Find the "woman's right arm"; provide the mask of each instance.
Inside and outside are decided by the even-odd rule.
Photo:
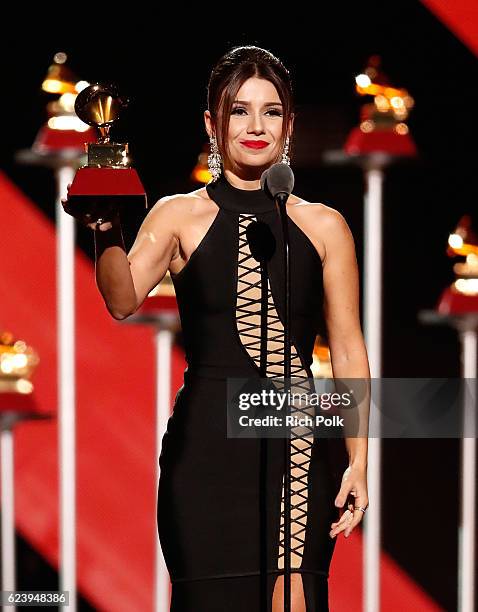
[[[149,293],[164,277],[169,267],[170,261],[179,253],[178,225],[176,214],[179,198],[172,196],[160,199],[148,213],[142,224],[132,247],[128,254],[125,249],[119,215],[114,216],[110,223],[106,223],[94,232],[95,237],[96,281],[99,290],[112,317],[119,320],[127,318],[139,308]]]

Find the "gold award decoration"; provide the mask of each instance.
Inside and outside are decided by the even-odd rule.
[[[0,331],[0,393],[4,393],[8,392],[12,393],[29,394],[33,391],[33,386],[30,380],[31,376],[39,361],[38,354],[29,346],[24,341],[16,339],[10,331]]]
[[[361,109],[360,125],[352,130],[344,146],[346,153],[353,155],[374,153],[380,151],[391,155],[412,156],[416,155],[417,151],[406,122],[410,112],[414,105],[414,100],[406,89],[393,86],[381,68],[381,56],[374,55],[369,58],[367,66],[364,71],[356,76],[355,80],[357,93],[368,100]]]
[[[447,256],[455,258],[460,256],[465,257],[465,261],[460,261],[454,264],[453,269],[455,276],[454,282],[442,292],[438,306],[438,311],[444,314],[458,314],[470,312],[478,312],[478,236],[473,230],[471,216],[466,214],[461,217],[454,231],[449,235],[447,247]]]
[[[78,170],[69,191],[64,207],[66,212],[76,217],[82,216],[86,213],[94,213],[102,217],[101,210],[110,205],[113,197],[115,204],[142,201],[147,208],[146,192],[132,163],[128,143],[117,143],[112,141],[110,133],[112,127],[118,120],[129,103],[128,99],[120,95],[116,86],[112,84],[95,83],[82,90],[78,95],[75,102],[75,113],[85,123],[96,128],[99,137],[95,143],[86,143],[87,164]]]

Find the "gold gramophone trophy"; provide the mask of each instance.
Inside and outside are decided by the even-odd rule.
[[[478,237],[472,228],[471,215],[463,215],[459,221],[455,230],[448,236],[447,255],[451,257],[464,256],[465,261],[455,263],[453,267],[456,278],[454,282],[444,290],[440,298],[437,309],[441,314],[460,314],[474,312],[478,312]]]
[[[75,112],[84,123],[97,128],[99,137],[96,143],[86,143],[87,164],[78,170],[70,187],[64,207],[65,211],[75,217],[82,218],[88,213],[95,218],[106,218],[111,206],[120,206],[128,203],[142,201],[147,208],[146,193],[137,173],[131,164],[128,143],[117,143],[110,140],[110,128],[117,120],[130,101],[120,96],[115,85],[96,83],[85,88],[78,95],[75,102]]]
[[[38,354],[22,340],[17,340],[9,331],[0,331],[0,393],[9,393],[30,394],[33,390],[33,386],[30,380],[31,376],[39,361]]]

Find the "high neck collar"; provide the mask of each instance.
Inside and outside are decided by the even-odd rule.
[[[209,183],[206,187],[209,197],[215,201],[219,207],[238,213],[248,213],[263,212],[275,210],[275,202],[262,189],[250,190],[241,189],[233,186],[222,173],[217,181]]]

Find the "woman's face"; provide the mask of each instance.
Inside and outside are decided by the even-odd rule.
[[[228,141],[229,155],[233,165],[243,169],[253,167],[260,169],[268,166],[276,160],[281,150],[283,115],[283,107],[275,86],[268,80],[256,77],[252,77],[245,81],[239,90],[232,106],[228,134]]]

